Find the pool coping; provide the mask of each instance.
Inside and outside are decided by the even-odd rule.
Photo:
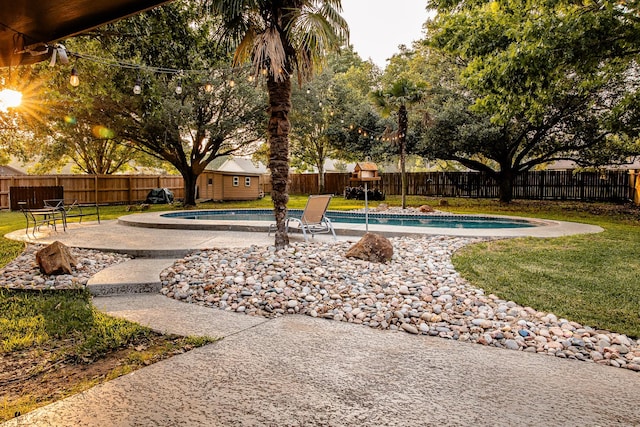
[[[604,231],[601,227],[582,223],[501,215],[465,215],[465,217],[504,218],[530,221],[541,225],[535,227],[490,229],[418,227],[369,224],[368,231],[383,235],[387,237],[437,235],[469,237],[556,237],[580,234],[590,234]],[[275,221],[246,221],[242,222],[225,220],[198,220],[162,217],[164,214],[176,211],[137,213],[120,217],[117,223],[127,226],[160,229],[171,229],[223,231],[262,232],[268,232],[269,226]],[[364,234],[367,230],[365,224],[335,223],[333,225],[337,235],[348,236],[358,236]],[[433,216],[442,216],[442,214],[437,214]]]

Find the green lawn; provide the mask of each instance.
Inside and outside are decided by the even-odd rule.
[[[186,346],[191,348],[211,342],[211,338],[160,336],[149,329],[134,323],[108,316],[94,308],[88,291],[14,291],[0,288],[0,370],[30,380],[34,377],[43,383],[43,387],[35,386],[15,397],[15,392],[0,389],[0,423],[14,417],[14,413],[24,413],[64,397],[84,390],[101,381],[119,376],[146,364],[165,358]],[[128,351],[127,359],[118,364],[115,368],[92,379],[82,380],[65,380],[54,394],[48,391],[46,375],[56,367],[67,365],[87,365],[121,349]],[[15,230],[24,229],[25,219],[21,212],[0,212],[0,236]],[[0,269],[23,250],[25,244],[0,237]],[[104,208],[104,218],[114,218],[125,213],[123,206]],[[29,367],[25,374],[20,366]]]
[[[587,204],[566,202],[542,203],[518,201],[507,206],[480,201],[450,200],[451,210],[461,213],[505,214],[582,222],[598,225],[606,229],[603,233],[548,239],[521,238],[474,245],[459,251],[453,259],[456,269],[473,284],[501,297],[543,311],[550,311],[558,316],[594,327],[627,334],[633,337],[640,337],[640,235],[640,208],[596,203]]]

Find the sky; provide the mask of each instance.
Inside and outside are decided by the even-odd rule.
[[[386,67],[386,60],[398,51],[398,45],[403,44],[411,48],[412,41],[421,39],[423,34],[422,26],[427,19],[426,0],[342,0],[343,11],[342,15],[348,23],[350,30],[350,42],[363,60],[371,59],[376,64],[382,68]]]

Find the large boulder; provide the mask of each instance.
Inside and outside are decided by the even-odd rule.
[[[36,252],[36,261],[42,273],[48,275],[67,274],[71,274],[71,268],[77,265],[77,262],[70,252],[69,248],[59,241],[54,241],[53,243]]]
[[[386,262],[392,259],[393,253],[393,248],[391,242],[386,238],[380,235],[368,232],[355,244],[349,249],[345,255],[347,257],[356,258],[372,262]]]

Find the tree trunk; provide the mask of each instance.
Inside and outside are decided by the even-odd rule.
[[[183,178],[184,184],[184,206],[196,206],[196,189],[197,179],[199,175],[194,172],[190,167],[188,169],[180,171]]]
[[[513,173],[510,169],[501,170],[497,175],[497,177],[499,188],[499,201],[503,203],[510,203],[513,198],[513,184],[515,177]]]
[[[401,181],[401,189],[402,209],[406,209],[407,186],[406,167],[406,136],[408,128],[408,115],[406,106],[402,105],[399,109],[398,114],[398,131],[399,133],[398,138],[400,147],[400,159]]]
[[[289,244],[289,240],[286,230],[287,204],[289,199],[288,192],[289,164],[289,138],[290,124],[288,116],[291,109],[291,83],[288,75],[281,81],[277,81],[270,75],[267,81],[267,86],[269,98],[269,113],[268,134],[270,151],[269,158],[269,166],[271,173],[272,188],[271,195],[274,207],[274,214],[276,223],[275,242],[275,247],[280,250]]]
[[[325,190],[325,185],[324,166],[322,163],[317,165],[318,173],[318,180],[319,194],[324,194]]]

